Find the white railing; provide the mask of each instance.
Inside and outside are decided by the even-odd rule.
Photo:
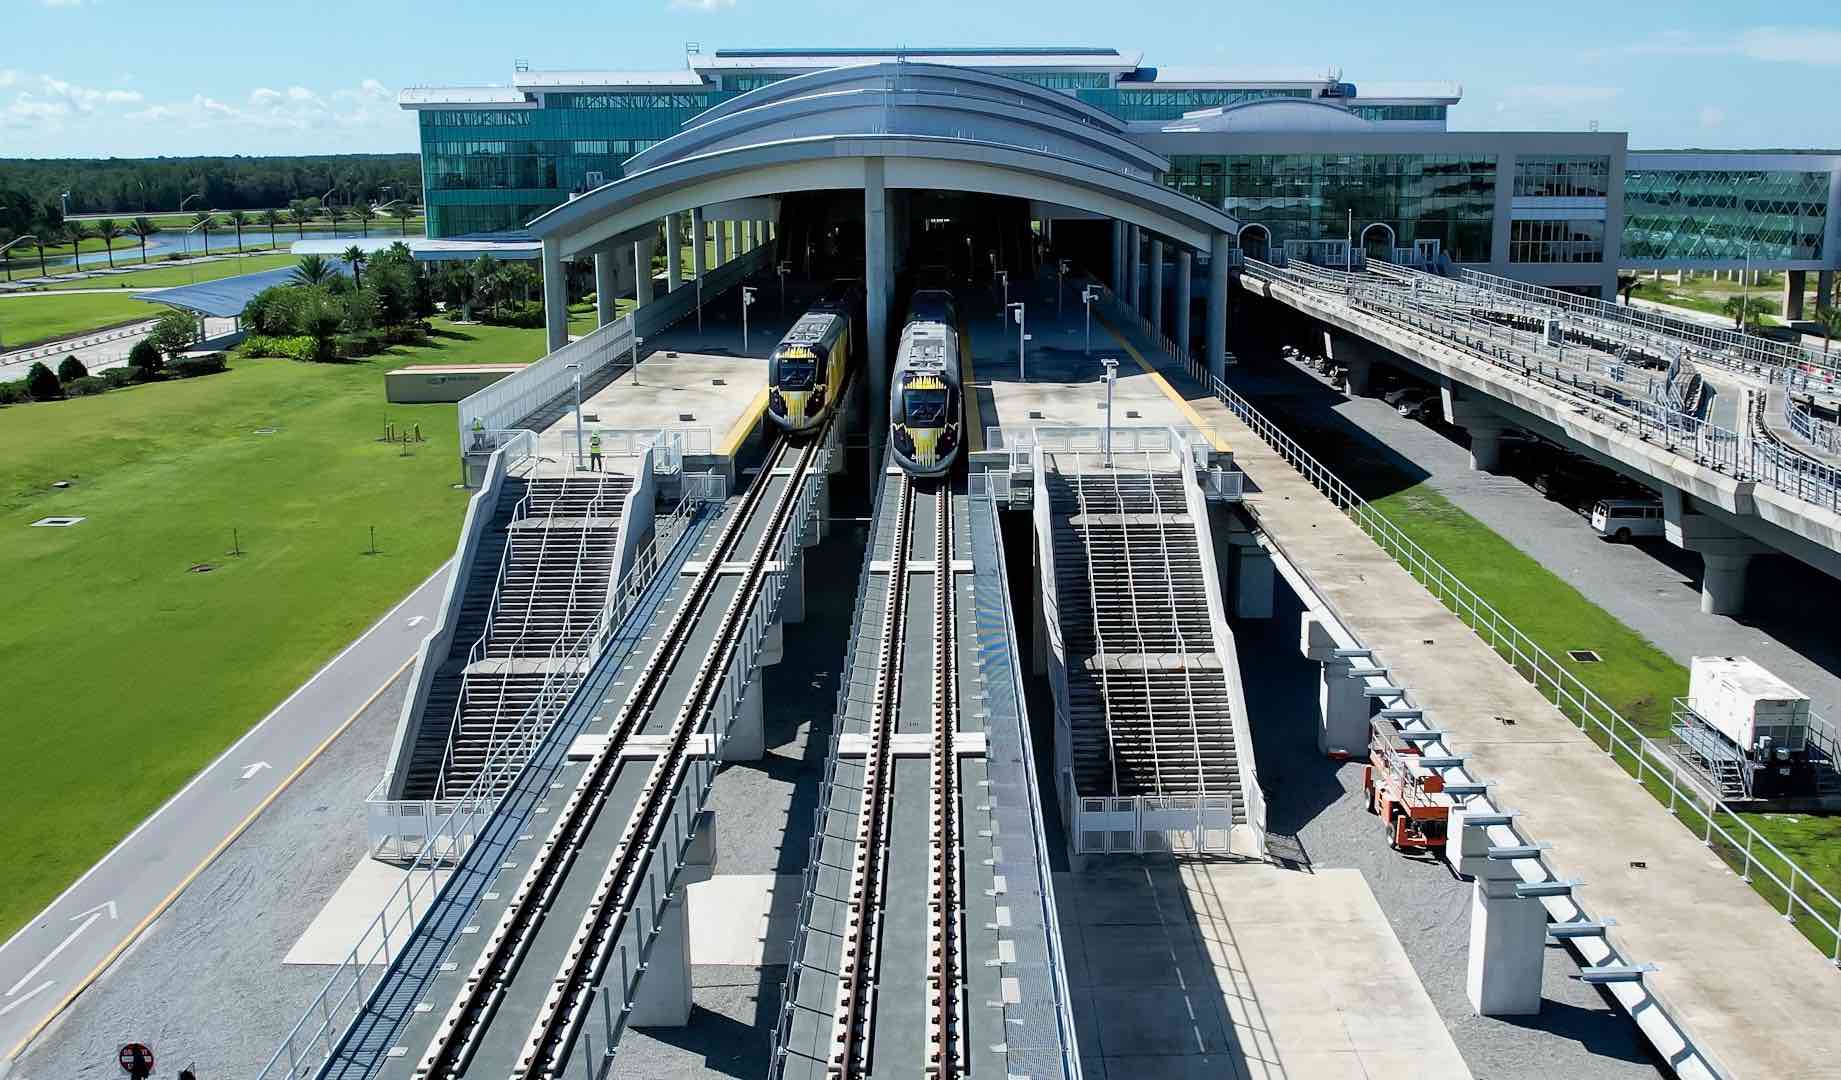
[[[674,474],[682,470],[686,456],[707,457],[713,455],[714,433],[709,427],[634,429],[612,428],[590,424],[584,427],[584,444],[589,436],[598,435],[602,438],[602,454],[607,457],[635,457],[648,453],[652,454],[654,471],[664,474]],[[566,457],[577,469],[586,467],[588,463],[575,452],[572,433],[564,432],[570,439]]]
[[[1792,401],[1786,395],[1783,408],[1785,420],[1796,434],[1812,445],[1830,453],[1841,453],[1841,429],[1836,424],[1815,419],[1806,408]]]
[[[1234,809],[1229,794],[1201,796],[1115,796],[1078,798],[1073,829],[1076,852],[1084,854],[1137,853],[1222,853],[1230,851]]]
[[[1189,371],[1276,452],[1343,512],[1551,701],[1557,709],[1646,786],[1681,821],[1789,919],[1797,920],[1805,935],[1841,967],[1841,902],[1788,855],[1709,789],[1668,749],[1647,737],[1526,634],[1234,391],[1193,363]]]

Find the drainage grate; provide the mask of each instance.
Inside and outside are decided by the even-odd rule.
[[[261,436],[266,436],[276,434],[278,429],[274,427],[263,427],[254,429],[253,434]]]
[[[64,528],[73,526],[87,519],[81,516],[50,516],[42,518],[30,523],[30,527]]]
[[[1599,663],[1603,660],[1595,651],[1586,649],[1568,650],[1568,656],[1577,663]]]

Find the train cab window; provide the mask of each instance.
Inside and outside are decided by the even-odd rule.
[[[816,363],[812,358],[781,358],[778,363],[779,369],[778,387],[785,390],[807,390],[813,388],[816,371]]]
[[[923,389],[909,388],[904,391],[904,411],[906,424],[911,427],[931,428],[943,426],[948,414],[948,391],[943,388],[929,388]]]

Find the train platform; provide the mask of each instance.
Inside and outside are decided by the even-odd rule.
[[[1135,358],[1160,370],[1220,436],[1234,443],[1236,464],[1248,475],[1245,507],[1268,538],[1311,583],[1317,593],[1387,664],[1396,685],[1411,687],[1418,703],[1464,754],[1471,773],[1489,778],[1496,803],[1516,808],[1527,834],[1554,845],[1547,861],[1563,875],[1585,882],[1580,901],[1597,918],[1615,918],[1610,936],[1625,955],[1660,967],[1642,980],[1708,1059],[1732,1076],[1841,1076],[1841,1042],[1831,1021],[1841,1007],[1841,984],[1829,959],[1811,944],[1556,708],[1222,403],[1200,392],[1176,361],[1157,353],[1133,331]]]

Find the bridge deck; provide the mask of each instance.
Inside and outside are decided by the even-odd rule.
[[[1738,1076],[1841,1076],[1841,1042],[1832,1020],[1841,1013],[1841,982],[1832,966],[1791,926],[1765,908],[1765,902],[1460,621],[1223,405],[1203,395],[1172,361],[1163,373],[1234,447],[1236,462],[1250,478],[1244,506],[1329,603],[1385,657],[1391,670],[1470,758],[1471,771],[1494,780],[1502,803],[1517,808],[1530,834],[1554,843],[1551,864],[1586,882],[1583,901],[1595,915],[1619,921],[1611,936],[1627,954],[1662,967],[1645,980],[1708,1054]]]

